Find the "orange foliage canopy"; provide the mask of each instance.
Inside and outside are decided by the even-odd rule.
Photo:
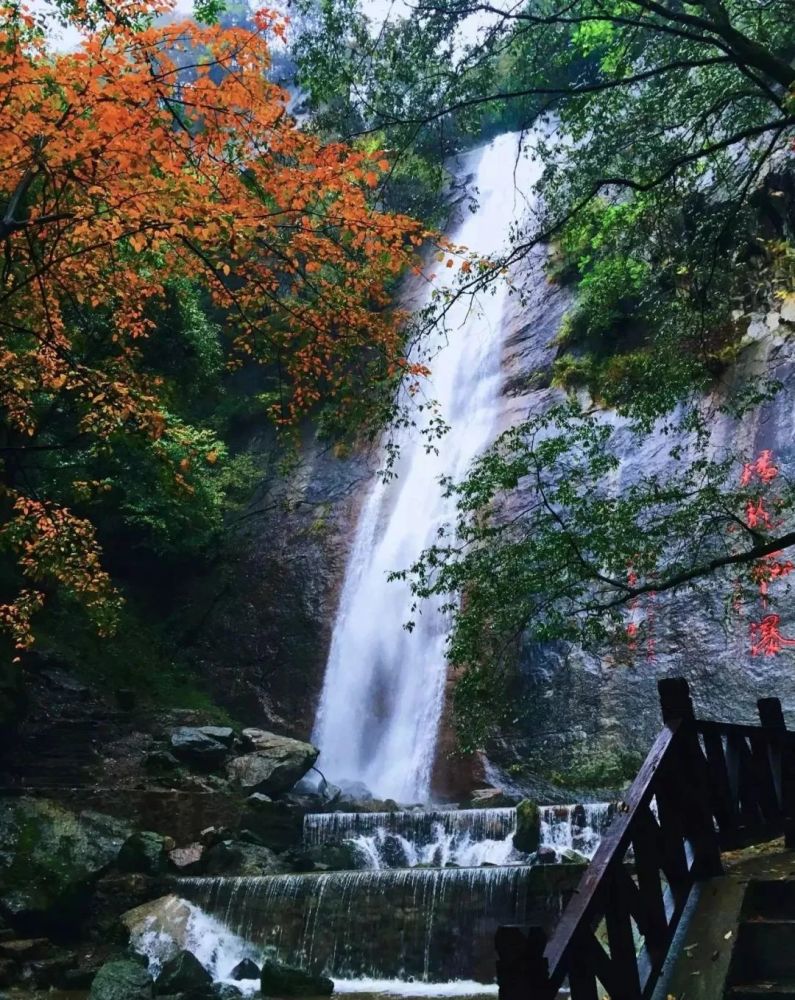
[[[93,25],[80,2],[73,17],[82,25],[82,44],[75,52],[52,54],[31,13],[15,4],[0,7],[0,369],[1,459],[36,439],[46,408],[66,396],[80,414],[79,433],[101,440],[129,432],[155,443],[164,432],[164,409],[157,382],[139,365],[141,345],[153,328],[152,314],[174,278],[203,283],[229,322],[236,356],[279,368],[283,398],[273,418],[291,424],[324,399],[343,409],[357,398],[357,358],[377,356],[388,370],[420,374],[401,356],[401,317],[390,305],[388,285],[414,262],[415,249],[427,235],[409,218],[374,211],[372,190],[389,164],[383,157],[328,143],[298,128],[287,112],[287,93],[266,79],[269,61],[268,35],[281,35],[284,26],[267,10],[256,14],[254,30],[154,22],[172,8],[166,0],[123,0]],[[111,608],[117,597],[101,563],[90,523],[50,500],[27,496],[24,485],[6,476],[0,503],[0,544],[16,553],[21,574],[33,582],[56,581],[93,610]],[[35,585],[0,604],[0,622],[22,647],[32,641],[28,621],[44,597]],[[101,350],[84,351],[76,318],[101,310]]]

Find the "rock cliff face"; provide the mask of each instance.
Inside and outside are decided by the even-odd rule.
[[[264,473],[262,483],[236,533],[234,543],[211,579],[198,582],[189,600],[195,608],[203,602],[206,609],[190,647],[191,656],[214,698],[243,723],[272,727],[301,736],[309,736],[322,678],[345,560],[363,487],[371,473],[366,455],[338,459],[313,438],[304,446],[299,467],[285,478],[276,471]],[[253,441],[252,451],[267,456],[268,442]]]
[[[775,656],[751,656],[747,619],[727,615],[722,595],[706,586],[655,601],[654,651],[619,649],[599,657],[565,643],[541,645],[525,641],[518,654],[517,723],[490,748],[491,759],[505,767],[511,764],[555,776],[581,787],[611,786],[633,775],[660,726],[656,684],[659,677],[681,675],[689,679],[699,715],[733,721],[754,721],[758,697],[780,696],[791,725],[795,725],[795,676],[791,651]],[[795,355],[795,314],[774,306],[770,312],[748,316],[747,344],[735,367],[701,404],[714,412],[713,444],[717,451],[730,451],[744,461],[769,448],[782,465],[789,467],[795,458],[795,417],[790,389]],[[548,385],[555,349],[550,343],[566,303],[566,293],[526,275],[527,302],[514,304],[505,359],[506,383],[503,419],[506,425],[545,408],[556,394]],[[640,449],[628,434],[618,438],[624,449],[617,487],[633,482],[642,472],[664,473],[675,468],[670,453],[675,437],[652,434]],[[771,372],[786,385],[775,400],[738,421],[716,411],[744,374],[759,371]],[[795,635],[795,608],[782,612],[782,632]]]

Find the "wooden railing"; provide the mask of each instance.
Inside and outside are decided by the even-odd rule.
[[[500,927],[497,933],[499,1000],[552,1000],[566,981],[573,1000],[647,1000],[653,991],[695,882],[722,873],[721,851],[785,834],[787,846],[795,846],[795,734],[787,730],[778,698],[759,700],[760,727],[696,720],[686,680],[678,678],[658,682],[664,726],[549,940],[541,928]]]

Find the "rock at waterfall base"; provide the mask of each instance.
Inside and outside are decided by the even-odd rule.
[[[102,966],[95,976],[87,1000],[150,1000],[153,996],[153,980],[146,968],[133,960],[120,960],[109,962]]]
[[[183,949],[165,963],[156,981],[156,990],[159,995],[169,995],[178,994],[187,998],[204,997],[210,993],[212,985],[212,977],[192,952]]]
[[[135,948],[145,933],[156,935],[161,941],[170,943],[164,949],[161,956],[164,961],[173,957],[184,947],[187,940],[188,925],[192,910],[191,904],[175,894],[169,894],[136,907],[122,914],[120,919],[122,924],[128,931],[131,945]]]
[[[243,995],[243,991],[232,983],[218,982],[213,984],[213,995],[216,1000],[239,1000]]]
[[[267,960],[262,969],[260,981],[263,995],[267,997],[287,997],[330,996],[334,989],[333,981],[324,976],[314,975],[303,970],[291,967],[272,960]]]
[[[529,854],[538,851],[540,840],[540,814],[538,804],[529,799],[524,799],[516,807],[516,828],[513,838],[513,843],[516,850]]]
[[[261,730],[249,728],[242,731],[243,740],[250,752],[228,762],[227,771],[230,779],[244,789],[274,794],[287,792],[301,779],[314,764],[319,754],[318,749],[307,743]]]
[[[255,979],[260,978],[260,969],[253,960],[246,958],[237,964],[232,970],[229,975],[230,978],[236,981]]]

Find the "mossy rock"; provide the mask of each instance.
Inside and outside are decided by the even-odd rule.
[[[516,807],[516,828],[513,838],[513,844],[516,849],[525,853],[535,853],[538,849],[540,841],[540,814],[538,804],[529,799],[524,799]]]
[[[94,978],[87,1000],[150,1000],[153,996],[153,980],[145,967],[132,960],[110,961],[101,967]]]
[[[75,924],[87,906],[94,883],[117,859],[122,846],[131,833],[130,827],[119,820],[91,811],[77,814],[52,801],[44,799],[6,797],[0,800],[0,883],[3,887],[0,911],[18,930],[26,932],[47,932],[58,931],[67,936],[75,932]]]

